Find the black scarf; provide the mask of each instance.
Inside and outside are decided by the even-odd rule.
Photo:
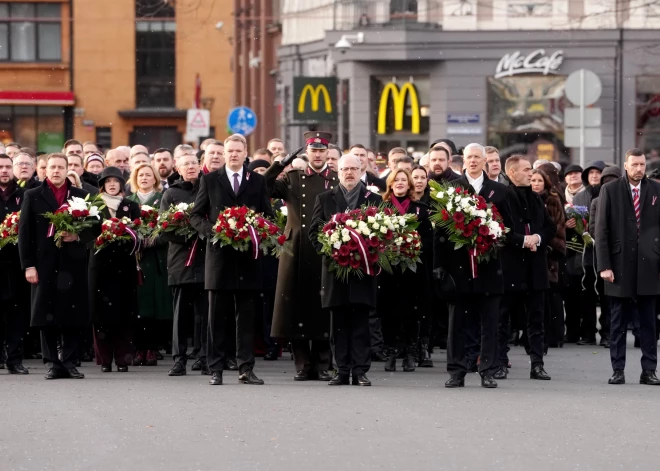
[[[360,193],[360,189],[361,185],[357,184],[351,191],[347,190],[341,183],[339,186],[343,194],[348,206],[348,208],[352,210],[356,208],[358,201]]]

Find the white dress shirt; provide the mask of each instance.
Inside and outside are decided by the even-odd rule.
[[[484,176],[483,171],[477,179],[473,179],[466,171],[465,175],[468,181],[473,188],[477,194],[479,194],[483,186],[484,180]]]
[[[228,167],[226,168],[227,176],[232,187],[233,189],[234,179],[234,174],[238,174],[238,183],[240,188],[240,184],[241,185],[243,177],[244,168],[242,165],[239,171],[234,171],[232,170]]]

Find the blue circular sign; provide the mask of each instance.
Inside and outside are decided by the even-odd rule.
[[[257,125],[257,118],[255,113],[249,107],[240,106],[232,109],[229,114],[227,120],[227,126],[231,132],[247,136],[253,132]]]

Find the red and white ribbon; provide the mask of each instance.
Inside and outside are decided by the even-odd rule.
[[[254,255],[253,256],[255,260],[258,258],[259,254],[259,240],[256,231],[253,226],[249,225],[248,228],[249,235],[251,239],[253,248]]]
[[[477,264],[478,266],[477,255],[477,250],[478,249],[474,248],[467,251],[469,252],[472,277],[476,279],[478,275]]]
[[[47,234],[47,238],[53,237],[55,233],[55,227],[53,223],[50,223],[48,229]],[[70,206],[66,203],[63,203],[58,210],[63,208],[67,208]]]
[[[134,242],[134,246],[129,255],[133,255],[137,249],[139,244],[139,239],[137,234],[131,228],[127,227],[126,228],[126,232],[130,235]]]
[[[370,262],[367,253],[367,249],[365,241],[359,233],[353,229],[349,227],[345,228],[348,230],[353,239],[357,242],[359,251],[363,258],[365,262],[366,272],[367,276],[372,274],[370,266]]]
[[[199,238],[197,237],[196,237],[188,256],[185,266],[189,267],[193,265],[196,253],[197,246]]]

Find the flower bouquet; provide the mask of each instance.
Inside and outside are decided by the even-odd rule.
[[[282,231],[286,227],[288,216],[288,209],[286,205],[283,205],[280,209],[276,210],[276,217],[275,222],[280,228]]]
[[[97,238],[95,242],[96,255],[104,248],[113,243],[120,243],[133,242],[133,248],[130,254],[133,254],[138,247],[139,243],[139,235],[136,233],[133,220],[132,222],[128,217],[120,218],[113,217],[102,222],[102,232]]]
[[[141,205],[141,216],[133,221],[133,225],[135,229],[143,238],[148,239],[152,238],[153,233],[156,229],[158,224],[159,213],[157,209],[147,205]]]
[[[588,227],[589,211],[587,207],[583,206],[577,206],[567,203],[565,206],[566,219],[574,219],[576,223],[575,230],[576,234],[566,241],[567,248],[579,253],[583,253],[585,247],[593,246],[594,242],[592,237],[588,232]]]
[[[17,245],[18,239],[18,228],[20,216],[20,211],[8,214],[4,220],[0,225],[0,249],[9,244]]]
[[[169,209],[159,214],[156,228],[152,231],[151,238],[153,241],[161,232],[174,232],[175,235],[183,236],[187,239],[197,236],[197,231],[190,225],[190,216],[194,203],[182,203],[176,205],[172,204]]]
[[[433,206],[436,211],[431,218],[438,226],[446,231],[449,240],[457,250],[463,247],[468,249],[473,277],[477,276],[477,263],[486,262],[497,256],[498,250],[503,247],[505,234],[509,231],[504,225],[502,218],[494,204],[486,202],[483,197],[471,194],[467,189],[446,184],[441,184],[432,180],[429,183],[431,190],[430,195],[434,201]]]
[[[62,233],[67,232],[73,234],[79,234],[84,230],[92,227],[100,222],[100,211],[106,206],[103,200],[99,195],[93,196],[87,195],[85,198],[73,197],[66,202],[58,209],[54,212],[47,212],[43,216],[50,221],[50,225],[48,229],[47,237],[53,237],[58,248],[62,248]]]
[[[251,248],[254,260],[258,258],[260,249],[266,255],[270,254],[278,257],[285,248],[286,237],[277,225],[262,215],[244,206],[227,208],[220,214],[212,229],[213,235],[211,240],[214,244],[219,242],[221,247],[229,246],[243,253]]]
[[[387,252],[391,266],[400,266],[402,271],[409,270],[416,273],[417,264],[422,262],[420,256],[422,247],[420,234],[416,230],[408,229],[400,232],[394,239],[391,249]]]

